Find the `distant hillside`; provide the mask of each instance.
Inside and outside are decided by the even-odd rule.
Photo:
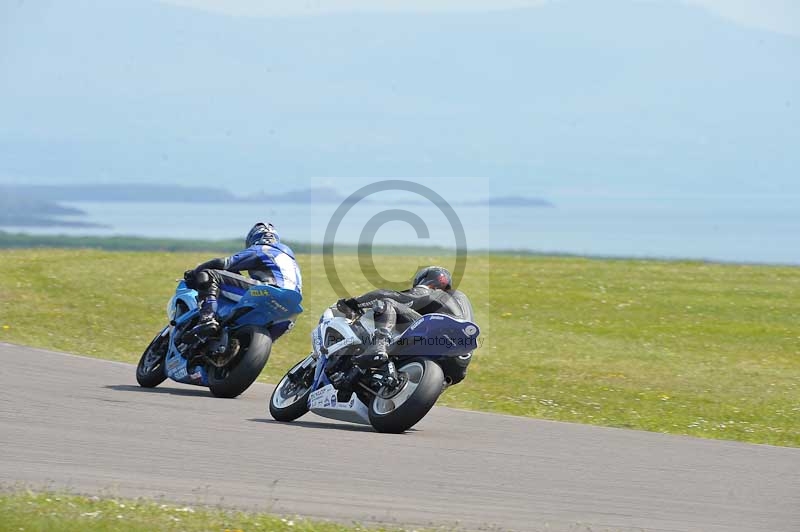
[[[39,227],[61,226],[66,227],[102,227],[102,225],[84,222],[73,218],[85,215],[82,210],[70,207],[66,207],[47,200],[40,200],[7,190],[0,190],[0,226]]]
[[[277,193],[271,193],[263,192],[242,198],[243,201],[259,202],[282,203],[310,203],[314,204],[325,203],[341,203],[347,198],[335,189],[330,187],[315,187],[310,188]]]
[[[48,200],[38,199],[21,194],[13,193],[7,190],[0,189],[0,216],[7,215],[47,215],[68,216],[85,215],[84,211],[76,208],[63,206]]]
[[[467,205],[498,206],[519,207],[554,207],[554,204],[544,199],[538,198],[505,196],[507,197],[498,197],[463,203]]]
[[[347,195],[332,187],[315,187],[270,193],[266,192],[245,196],[237,196],[222,188],[179,186],[175,185],[129,184],[119,185],[100,184],[60,185],[0,185],[0,195],[21,201],[28,205],[39,205],[39,213],[56,214],[84,214],[76,209],[72,213],[52,211],[48,213],[46,209],[67,209],[52,202],[176,202],[196,203],[213,202],[251,202],[301,204],[341,204],[349,198],[349,190]],[[445,202],[454,204],[496,206],[539,207],[553,207],[552,203],[542,198],[520,197],[508,197],[485,198],[468,202]],[[399,197],[395,203],[409,205],[424,204],[428,201]],[[370,202],[371,198],[367,197],[356,201]]]
[[[0,185],[0,195],[20,198],[24,198],[28,201],[45,201],[92,202],[96,201],[109,202],[201,202],[236,201],[238,198],[226,190],[220,188],[167,185],[127,184],[77,184],[60,186],[44,185]]]

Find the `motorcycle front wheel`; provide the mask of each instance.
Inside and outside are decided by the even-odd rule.
[[[302,373],[290,379],[290,373],[303,364],[305,359],[293,367],[281,380],[274,389],[269,402],[269,411],[274,420],[285,422],[291,422],[308,412],[308,399],[310,395],[315,371],[315,365],[311,365]]]
[[[255,327],[243,327],[231,335],[239,341],[240,351],[229,364],[221,368],[210,368],[208,374],[209,389],[214,396],[222,398],[235,398],[246,390],[258,377],[265,366],[271,352],[272,340],[268,333],[262,329]]]
[[[409,429],[423,418],[431,409],[442,392],[444,385],[444,377],[441,367],[433,361],[426,359],[416,359],[399,364],[397,371],[401,378],[401,384],[392,388],[382,387],[370,402],[369,413],[369,418],[372,425],[378,432],[393,433],[401,433]]]
[[[136,370],[136,379],[140,386],[147,388],[155,387],[164,381],[167,377],[165,369],[165,360],[169,344],[169,335],[162,336],[166,326],[150,343],[140,358]]]

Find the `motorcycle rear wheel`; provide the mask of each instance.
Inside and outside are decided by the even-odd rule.
[[[391,433],[401,433],[409,429],[422,419],[431,409],[444,389],[444,377],[441,367],[433,361],[426,359],[414,359],[398,365],[398,373],[405,381],[396,389],[391,390],[384,388],[380,389],[377,396],[373,397],[369,409],[369,418],[372,425],[378,432]]]
[[[222,398],[234,398],[241,394],[256,380],[267,363],[271,350],[272,340],[267,332],[256,327],[244,327],[234,333],[233,337],[239,340],[241,349],[238,355],[226,366],[222,368],[210,368],[208,374],[209,389],[214,396]]]
[[[141,356],[136,369],[136,377],[137,381],[141,387],[150,388],[156,387],[164,381],[167,377],[165,367],[165,360],[169,344],[169,335],[161,337],[165,330],[163,328],[150,343]]]

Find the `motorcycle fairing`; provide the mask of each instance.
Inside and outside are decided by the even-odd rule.
[[[309,410],[321,416],[337,420],[369,425],[368,407],[353,393],[348,401],[344,402],[338,401],[338,392],[326,375],[325,370],[329,359],[326,354],[317,355],[317,361],[312,389],[308,399]]]
[[[318,355],[324,353],[330,355],[342,350],[362,343],[361,339],[353,330],[349,322],[344,317],[335,317],[332,314],[328,315],[324,315],[319,324],[312,332],[312,344],[314,352]],[[342,338],[337,341],[331,341],[333,331],[337,332],[336,336]]]
[[[357,396],[354,391],[351,395],[350,399],[346,402],[338,401],[337,391],[332,384],[328,384],[310,393],[309,399],[309,410],[320,416],[347,422],[370,425],[368,408]]]
[[[167,305],[167,314],[169,319],[172,320],[176,319],[178,308],[178,302],[181,302],[189,312],[198,309],[198,304],[197,300],[198,292],[195,290],[187,287],[185,281],[181,280],[176,288],[175,293],[169,301]]]
[[[181,356],[177,349],[173,345],[173,340],[171,337],[170,342],[170,348],[165,361],[167,377],[181,383],[208,386],[208,378],[206,370],[200,364],[191,369],[188,366],[188,360]]]
[[[480,333],[479,327],[471,321],[458,319],[444,314],[432,313],[423,316],[406,329],[402,334],[392,340],[389,352],[394,356],[419,356],[432,358],[445,357],[449,358],[468,354],[477,348],[477,338]]]
[[[175,381],[187,384],[193,384],[207,386],[208,384],[206,372],[199,367],[195,367],[193,371],[189,371],[188,364],[188,360],[182,356],[177,346],[175,334],[170,334],[168,351],[165,360],[166,373],[169,378]],[[188,311],[176,317],[173,312],[175,326],[171,326],[171,332],[193,319],[199,311],[196,301],[190,293],[185,292],[179,296],[176,292],[176,297],[182,300],[186,297],[191,296],[195,306]],[[181,282],[178,289],[179,293],[183,287],[186,291],[197,293],[193,290],[185,289],[185,285]],[[173,298],[175,302],[178,300]]]
[[[241,309],[250,309],[236,319],[237,326],[251,325],[260,326],[266,326],[293,319],[303,311],[301,304],[302,295],[296,291],[268,285],[258,285],[249,288],[237,302],[221,297],[218,303],[218,315],[222,321]]]

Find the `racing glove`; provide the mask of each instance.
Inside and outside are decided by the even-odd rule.
[[[197,273],[196,269],[190,269],[185,271],[183,277],[186,283],[186,286],[193,289],[196,289]]]
[[[338,310],[344,314],[349,317],[357,316],[361,314],[357,301],[353,298],[344,298],[338,300],[336,305]]]

